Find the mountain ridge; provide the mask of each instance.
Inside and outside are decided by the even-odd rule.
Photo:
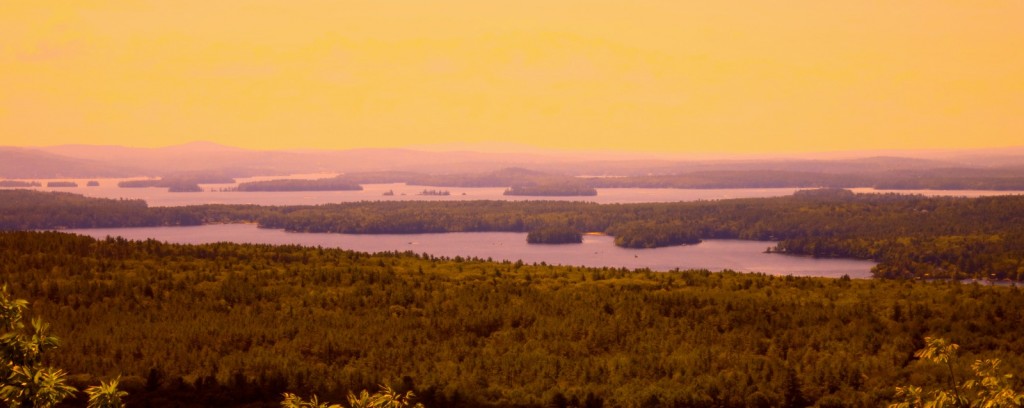
[[[435,174],[478,173],[513,167],[569,175],[637,175],[678,174],[702,171],[763,170],[841,173],[924,171],[931,169],[1002,169],[1009,171],[1024,169],[1024,147],[951,151],[883,151],[845,152],[840,157],[835,154],[784,156],[758,156],[738,155],[730,157],[694,159],[658,154],[625,153],[619,155],[609,152],[593,154],[537,149],[527,152],[506,152],[459,150],[418,150],[411,148],[364,148],[340,150],[257,150],[205,141],[196,141],[164,147],[141,147],[79,144],[38,147],[0,146],[0,178],[116,177],[161,176],[183,173],[216,172],[234,177],[267,176],[308,173],[341,173],[375,171],[410,171]]]

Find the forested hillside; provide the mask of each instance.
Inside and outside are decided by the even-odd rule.
[[[780,242],[775,251],[797,255],[878,260],[875,276],[891,278],[927,277],[1024,280],[1024,196],[1001,196],[974,198],[930,197],[888,194],[854,194],[845,190],[808,190],[786,197],[674,203],[610,204],[552,201],[505,202],[501,201],[427,202],[419,201],[369,202],[281,207],[209,205],[182,207],[148,208],[140,201],[94,199],[66,194],[20,191],[0,191],[0,229],[18,229],[168,225],[189,225],[224,222],[258,222],[261,227],[303,232],[373,233],[427,233],[493,231],[534,232],[549,228],[572,229],[578,232],[602,232],[615,236],[617,245],[639,248],[696,243],[705,238],[732,238]]]
[[[968,372],[967,361],[982,357],[1001,357],[1008,372],[1024,372],[1024,296],[1018,288],[902,281],[799,278],[699,271],[659,273],[603,268],[578,268],[400,254],[371,255],[339,250],[285,246],[218,244],[193,246],[82,237],[52,232],[0,232],[0,274],[14,296],[29,299],[31,313],[51,323],[63,346],[52,354],[53,365],[67,369],[81,384],[122,374],[130,406],[277,406],[282,391],[319,394],[324,400],[341,401],[346,390],[374,389],[381,381],[416,392],[428,407],[478,406],[527,407],[579,405],[588,407],[747,406],[882,406],[894,396],[895,385],[942,386],[945,367],[919,362],[912,356],[930,334],[960,343],[963,363],[956,364],[957,373]]]

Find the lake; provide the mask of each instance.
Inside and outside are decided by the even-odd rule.
[[[823,259],[764,253],[774,242],[734,240],[707,240],[697,245],[642,249],[629,249],[616,247],[611,236],[585,235],[582,244],[534,245],[526,243],[526,233],[491,232],[428,234],[382,234],[378,235],[319,233],[295,233],[274,229],[262,229],[253,224],[217,224],[202,226],[93,229],[69,229],[64,231],[100,238],[115,236],[136,240],[151,238],[172,243],[196,244],[218,242],[270,244],[292,244],[347,249],[365,252],[404,251],[451,257],[457,256],[536,263],[598,267],[648,268],[658,271],[668,271],[674,269],[705,269],[716,271],[727,269],[744,272],[761,272],[773,275],[836,277],[848,275],[852,278],[871,278],[870,269],[876,264],[870,261],[839,259]]]
[[[669,202],[786,196],[800,189],[795,188],[737,189],[663,189],[641,188],[598,189],[598,196],[544,197],[503,195],[504,187],[489,188],[410,186],[403,183],[381,184],[364,184],[361,191],[256,192],[220,191],[243,182],[285,178],[312,179],[329,177],[333,174],[307,174],[303,175],[239,178],[235,184],[200,184],[204,192],[182,193],[168,192],[166,188],[119,188],[116,183],[125,180],[137,180],[142,178],[118,179],[37,179],[44,186],[32,188],[39,191],[64,191],[92,197],[109,198],[141,199],[155,207],[209,204],[305,205],[365,201],[396,201],[407,200],[430,201],[504,200],[509,201],[543,200],[582,201],[605,203]],[[48,181],[75,181],[79,187],[45,187]],[[450,191],[450,196],[419,195],[425,189]],[[99,186],[92,187],[85,186],[89,180],[99,181]],[[395,195],[383,195],[390,191]]]
[[[583,201],[606,204],[613,203],[676,202],[687,201],[774,197],[791,195],[800,188],[679,189],[657,188],[597,188],[598,196],[552,197],[508,196],[502,195],[506,188],[438,187],[410,186],[403,183],[385,184],[364,184],[362,191],[263,192],[219,191],[225,188],[231,188],[242,182],[287,178],[306,179],[333,177],[333,173],[238,178],[236,184],[200,184],[204,192],[184,193],[173,193],[164,188],[119,188],[116,183],[125,180],[137,180],[141,178],[121,179],[36,179],[45,186],[32,188],[41,191],[64,191],[93,197],[110,198],[141,199],[155,207],[213,204],[300,205],[315,205],[331,203],[366,201],[392,201],[409,200],[432,201],[502,200],[511,201],[538,200]],[[955,190],[877,190],[869,188],[856,188],[851,190],[858,193],[886,193],[917,194],[929,196],[960,196],[973,197],[997,195],[1020,195],[1023,191]],[[73,181],[78,183],[78,187],[45,187],[48,181]],[[425,189],[444,190],[451,192],[449,196],[427,196],[417,194]],[[85,186],[89,180],[99,181],[99,186],[92,187]],[[394,195],[383,195],[390,190]]]

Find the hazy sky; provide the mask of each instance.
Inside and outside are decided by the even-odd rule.
[[[671,152],[771,152],[863,149],[991,147],[1024,144],[1024,1],[866,0],[835,1],[531,0],[501,1],[460,0],[144,1],[5,1],[0,7],[0,145],[47,145],[73,143],[161,146],[203,140],[254,148],[340,148],[486,142],[521,143],[542,147]]]

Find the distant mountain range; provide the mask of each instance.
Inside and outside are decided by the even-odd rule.
[[[147,173],[140,168],[135,168],[122,164],[114,164],[108,161],[81,158],[51,153],[40,149],[35,149],[11,147],[0,147],[0,177],[11,179],[55,178],[98,177],[122,177]]]
[[[895,172],[926,172],[937,168],[948,174],[953,169],[963,169],[975,174],[1024,176],[1024,147],[1001,149],[950,151],[839,152],[818,155],[760,156],[676,156],[665,154],[560,151],[503,147],[505,152],[491,146],[474,152],[471,145],[458,146],[458,150],[413,149],[291,150],[253,150],[205,142],[194,143],[158,148],[140,148],[119,146],[65,145],[46,147],[0,147],[0,178],[20,179],[157,176],[193,173],[215,173],[236,177],[306,173],[340,173],[382,171],[407,171],[431,174],[454,174],[487,172],[510,167],[519,167],[561,175],[621,176],[661,175],[716,171],[753,171],[762,170],[832,174]]]

